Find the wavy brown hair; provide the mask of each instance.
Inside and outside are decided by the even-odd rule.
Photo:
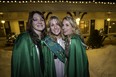
[[[29,13],[28,22],[27,21],[26,31],[29,32],[30,35],[34,43],[37,44],[36,40],[37,40],[39,36],[34,32],[32,23],[33,19],[33,15],[36,13],[40,15],[44,20],[45,23],[45,20],[43,13],[42,13],[39,11],[33,11]],[[46,24],[45,24],[45,28],[41,33],[41,39],[43,39],[46,35],[46,30],[47,32],[46,28]]]

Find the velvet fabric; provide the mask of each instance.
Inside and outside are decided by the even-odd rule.
[[[11,77],[43,77],[43,74],[41,70],[40,62],[39,51],[34,43],[32,41],[28,32],[23,32],[25,33],[20,34],[16,40],[14,45],[12,53],[11,66]],[[36,51],[38,50],[38,52]]]
[[[89,72],[88,63],[88,59],[86,53],[86,47],[82,44],[82,40],[81,40],[80,36],[75,34],[76,35],[72,35],[71,38],[71,42],[69,48],[69,58],[67,60],[66,66],[67,68],[66,69],[67,77],[89,77]]]

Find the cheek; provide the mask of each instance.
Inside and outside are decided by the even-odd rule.
[[[71,33],[73,31],[72,28],[68,28],[68,29]]]
[[[59,25],[58,28],[59,29],[61,30],[61,27]]]
[[[62,29],[64,30],[65,28],[63,25]]]
[[[43,27],[45,30],[45,25]]]
[[[32,25],[34,25],[34,22],[32,22]]]
[[[44,21],[43,24],[44,25],[45,25]]]
[[[70,28],[68,31],[69,34],[72,34],[73,32],[74,31]]]

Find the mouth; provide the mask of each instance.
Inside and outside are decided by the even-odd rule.
[[[63,31],[65,33],[68,31]]]
[[[37,24],[38,27],[43,27],[43,25],[41,24]]]
[[[54,32],[59,32],[61,30],[57,29],[54,29]]]
[[[54,32],[59,32],[59,30],[54,30]]]

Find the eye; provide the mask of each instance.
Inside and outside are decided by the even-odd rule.
[[[43,21],[45,20],[41,18],[40,20]]]
[[[33,19],[33,21],[37,21],[37,19]]]
[[[60,26],[59,22],[58,24],[57,22],[56,25]]]
[[[69,26],[67,23],[66,26]]]
[[[53,24],[49,25],[52,27],[55,25]]]
[[[62,28],[64,25],[65,24],[62,24]]]

